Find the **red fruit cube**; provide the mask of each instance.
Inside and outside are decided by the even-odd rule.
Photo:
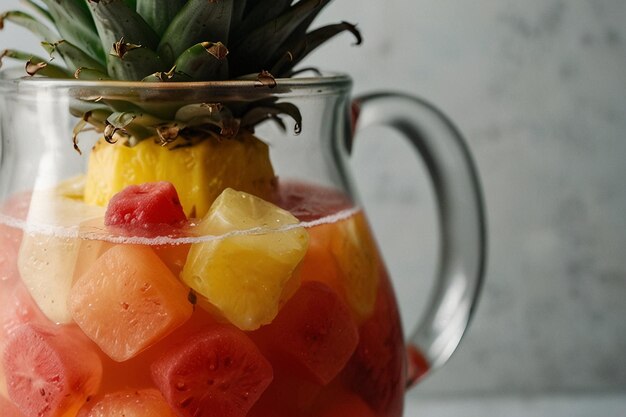
[[[57,417],[74,415],[87,399],[98,391],[102,373],[102,366],[98,356],[91,344],[76,327],[44,327],[31,324],[25,324],[16,329],[7,342],[3,357],[3,364],[6,375],[9,398],[26,417]]]
[[[174,347],[167,352],[152,365],[153,380],[171,406],[180,417],[245,417],[251,408],[272,381],[273,375],[272,367],[248,337],[243,332],[231,325],[213,324]]]
[[[52,323],[39,309],[26,288],[21,281],[13,282],[0,282],[0,347],[9,339],[15,330],[25,323],[35,323],[43,325],[51,325]]]
[[[373,315],[360,327],[360,339],[359,344],[353,356],[347,366],[343,377],[348,387],[361,397],[375,412],[382,416],[389,417],[398,417],[402,416],[404,394],[407,383],[406,351],[404,347],[404,339],[398,309],[387,277],[383,276],[381,280],[381,287],[378,293]]]
[[[124,228],[138,229],[149,229],[153,226],[164,225],[175,226],[185,221],[186,217],[176,190],[170,182],[163,182],[148,183],[128,186],[112,197],[108,205],[105,216],[105,226],[120,226]]]
[[[355,350],[359,339],[358,330],[348,307],[331,288],[320,282],[309,281],[303,283],[297,293],[286,303],[277,317],[272,323],[262,328],[253,336],[264,348],[273,353],[272,361],[277,363],[281,362],[293,371],[299,368],[314,381],[326,385],[342,370]]]
[[[361,397],[338,385],[332,387],[332,392],[328,392],[319,399],[319,403],[315,405],[316,410],[315,417],[346,417],[350,416],[367,417],[379,417],[367,404]]]

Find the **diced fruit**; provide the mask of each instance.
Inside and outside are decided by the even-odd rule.
[[[64,197],[56,190],[33,192],[28,218],[28,222],[33,226],[41,226],[44,230],[25,233],[20,248],[17,262],[20,275],[36,303],[48,318],[57,323],[71,323],[71,316],[67,308],[67,301],[73,281],[75,265],[78,257],[80,242],[78,238],[71,235],[55,234],[55,230],[46,230],[52,228],[64,228],[73,227],[89,219],[102,216],[105,212],[99,207],[90,207],[80,201]]]
[[[111,237],[111,230],[104,225],[104,218],[100,218],[84,222],[79,227],[79,235],[89,237],[81,239],[78,257],[74,272],[74,282],[87,271],[98,258],[116,244],[105,240]],[[151,246],[156,254],[171,271],[174,275],[178,277],[184,266],[190,246],[189,244],[166,244]]]
[[[105,354],[101,354],[103,365],[103,379],[101,387],[101,393],[113,392],[130,389],[137,389],[154,386],[151,375],[150,366],[167,351],[209,326],[216,323],[212,316],[200,308],[195,308],[192,317],[174,331],[156,343],[132,358],[123,362],[115,362]]]
[[[180,417],[244,417],[272,381],[272,367],[248,337],[241,331],[229,325],[212,325],[167,352],[152,365],[152,373],[154,381],[170,405]]]
[[[82,222],[78,227],[79,234],[89,233],[94,234],[94,239],[81,238],[78,242],[78,253],[74,267],[74,271],[72,283],[76,282],[82,276],[87,272],[100,256],[113,247],[115,244],[99,238],[100,234],[104,238],[107,234],[106,228],[103,217]]]
[[[55,191],[60,195],[66,198],[75,200],[83,203],[84,197],[84,192],[86,180],[86,176],[81,174],[77,176],[66,179],[62,181],[55,187]]]
[[[11,281],[0,281],[0,356],[4,351],[7,341],[12,337],[15,330],[25,323],[39,323],[45,325],[50,323],[49,321],[38,308],[22,282],[18,280]],[[0,360],[0,396],[8,396],[5,375],[2,363]]]
[[[427,375],[431,369],[431,364],[428,358],[423,354],[419,348],[413,345],[409,345],[406,350],[407,356],[407,387],[412,387]]]
[[[360,212],[348,218],[331,224],[323,224],[315,226],[309,229],[310,237],[310,247],[302,263],[301,276],[303,281],[311,280],[324,282],[339,293],[347,302],[356,318],[361,322],[371,316],[375,304],[379,281],[378,269],[380,264],[378,251],[369,229],[363,213]]]
[[[22,234],[21,230],[4,225],[0,225],[0,355],[4,350],[4,346],[8,337],[16,327],[25,322],[32,319],[36,316],[43,316],[38,310],[27,291],[20,280],[16,261]],[[2,364],[0,361],[0,416],[14,416],[10,410],[8,400],[6,405],[2,403],[2,396],[7,396],[6,381]],[[9,205],[3,205],[2,212],[13,217],[15,213],[7,209]]]
[[[260,417],[307,416],[311,415],[311,410],[322,390],[323,386],[311,380],[290,369],[281,369],[281,367],[274,367],[274,375],[271,383],[260,398],[254,405],[249,412],[248,417]]]
[[[377,414],[372,411],[366,403],[358,396],[349,392],[341,392],[336,393],[335,397],[330,403],[325,405],[321,411],[315,416],[322,417],[346,417],[350,416],[367,417],[377,417]]]
[[[209,136],[205,140],[191,146],[181,146],[174,149],[169,149],[150,139],[142,141],[134,147],[127,146],[121,141],[112,145],[102,139],[95,146],[90,156],[85,195],[85,201],[90,204],[105,206],[114,195],[129,185],[160,181],[172,182],[178,192],[182,205],[187,216],[200,218],[204,216],[213,202],[224,189],[230,187],[269,199],[275,187],[275,176],[270,162],[268,148],[266,144],[254,136],[241,130],[235,139],[227,140]]]
[[[80,243],[77,238],[69,237],[58,237],[53,235],[25,233],[19,254],[18,263],[20,273],[23,281],[40,308],[51,320],[57,323],[71,323],[71,316],[67,308],[67,301],[73,281],[73,274]]]
[[[310,241],[308,250],[300,266],[300,275],[302,282],[313,281],[322,282],[334,290],[347,302],[345,293],[346,287],[341,270],[335,256],[331,250],[330,244],[333,234],[337,232],[337,223],[317,225],[308,229]]]
[[[5,282],[0,283],[0,347],[9,339],[14,331],[24,323],[52,324],[39,309],[21,281]]]
[[[359,318],[364,319],[371,316],[376,302],[379,282],[379,254],[363,212],[359,213],[337,224],[338,233],[333,234],[330,244],[331,250],[336,259],[343,276],[342,282],[348,303]]]
[[[298,220],[289,213],[270,203],[246,193],[227,189],[218,198],[207,215],[197,227],[198,233],[204,235],[227,236],[192,245],[181,276],[185,283],[206,299],[231,323],[244,330],[253,330],[272,321],[276,315],[282,302],[286,287],[291,288],[291,279],[308,246],[308,234],[303,227],[298,227]]]
[[[157,225],[178,225],[185,221],[186,217],[175,188],[171,183],[163,181],[128,186],[112,197],[107,207],[105,218],[105,226],[120,226],[133,229],[140,228],[147,228]]]
[[[376,412],[385,417],[398,417],[402,416],[403,400],[406,384],[406,355],[404,347],[404,339],[396,303],[387,276],[381,271],[381,287],[376,302],[373,314],[360,328],[360,339],[359,344],[344,373],[346,384],[356,393]]]
[[[363,213],[359,212],[346,219],[341,219],[333,223],[323,223],[310,228],[310,242],[309,249],[301,265],[301,277],[303,281],[313,280],[324,282],[339,293],[349,304],[356,318],[361,322],[371,315],[376,298],[378,283],[378,271],[379,257],[376,245]],[[342,193],[334,189],[295,182],[280,182],[278,204],[303,221],[311,221],[347,210],[354,207],[350,200]]]
[[[11,401],[1,395],[0,396],[0,416],[5,417],[25,417],[17,408]]]
[[[272,323],[258,330],[254,337],[262,340],[261,344],[274,353],[271,357],[272,363],[281,363],[293,371],[299,370],[314,381],[324,385],[329,383],[345,366],[356,347],[359,339],[358,330],[347,305],[340,299],[332,289],[319,282],[310,281],[302,284],[298,292],[286,303],[277,317]]]
[[[157,341],[183,323],[191,316],[193,307],[188,300],[188,291],[148,246],[118,245],[109,250],[97,260],[94,264],[74,285],[71,292],[68,305],[73,318],[86,334],[106,353],[114,360],[121,361],[127,360]]]
[[[169,406],[159,391],[155,389],[142,389],[140,390],[126,390],[108,394],[94,404],[86,406],[79,414],[78,417],[177,417]]]
[[[6,383],[6,377],[3,364],[0,361],[0,399],[9,397],[8,396],[8,391]],[[0,347],[0,354],[3,354],[4,349]],[[2,414],[0,413],[0,415],[4,415]]]
[[[102,368],[99,359],[90,342],[74,327],[55,328],[49,327],[45,328],[30,324],[25,324],[15,331],[7,343],[3,357],[3,362],[6,373],[9,398],[26,417],[56,417],[73,416],[89,397],[97,393],[102,373]]]

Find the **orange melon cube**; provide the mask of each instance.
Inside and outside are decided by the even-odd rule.
[[[303,282],[312,281],[322,282],[337,292],[349,305],[355,318],[360,324],[371,316],[375,304],[379,282],[379,254],[363,212],[360,212],[353,216],[335,223],[319,225],[308,229],[310,237],[309,248],[300,266],[301,278]]]
[[[89,406],[84,407],[78,415],[78,417],[112,417],[116,416],[131,417],[176,417],[175,413],[169,406],[159,391],[155,389],[143,389],[139,390],[129,389],[107,394],[98,401]]]
[[[104,223],[104,218],[91,219],[80,224],[80,233],[91,235],[89,239],[82,239],[80,243],[78,255],[74,272],[74,282],[89,269],[100,256],[116,244],[105,240],[111,236],[115,236]],[[152,248],[157,255],[172,272],[178,278],[185,264],[191,244],[165,244],[152,246]]]
[[[120,362],[133,357],[171,332],[191,317],[194,308],[188,300],[188,291],[177,279],[151,248],[137,245],[117,245],[106,252],[79,278],[72,288],[68,305],[74,320],[89,337],[113,360]]]

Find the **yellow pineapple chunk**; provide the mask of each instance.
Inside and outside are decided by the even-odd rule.
[[[241,131],[235,139],[222,139],[211,137],[191,146],[184,146],[170,150],[150,139],[145,140],[133,147],[126,146],[122,143],[110,144],[101,139],[91,151],[85,188],[85,202],[95,205],[106,206],[112,196],[127,186],[156,181],[169,181],[175,186],[187,216],[201,218],[206,214],[213,202],[224,189],[230,187],[258,196],[264,199],[270,199],[275,186],[275,175],[269,157],[268,146],[249,132]]]
[[[227,188],[216,200],[207,215],[198,226],[198,231],[203,235],[228,236],[192,245],[181,276],[184,282],[191,287],[224,317],[242,330],[253,330],[271,322],[277,314],[286,294],[293,293],[294,281],[292,277],[306,252],[309,239],[307,231],[298,225],[299,221],[288,212],[255,196]]]

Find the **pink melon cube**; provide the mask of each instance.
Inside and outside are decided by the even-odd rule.
[[[62,417],[75,415],[85,402],[98,391],[102,373],[102,365],[92,343],[74,326],[55,327],[24,324],[11,334],[5,348],[2,362],[6,375],[8,397],[18,410],[27,417]]]

